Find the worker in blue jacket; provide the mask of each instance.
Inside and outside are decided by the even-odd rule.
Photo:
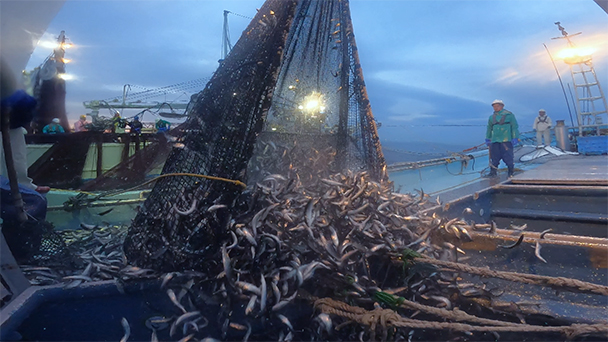
[[[489,148],[491,163],[491,168],[489,176],[496,176],[499,163],[502,159],[508,168],[508,176],[512,177],[514,173],[514,148],[519,142],[519,134],[517,121],[513,113],[504,109],[504,105],[503,101],[497,99],[492,102],[492,106],[494,110],[493,114],[488,119],[485,143]]]

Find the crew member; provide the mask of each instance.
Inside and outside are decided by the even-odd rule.
[[[60,125],[60,121],[58,118],[54,118],[51,123],[45,126],[44,125],[43,132],[45,134],[52,134],[65,133],[65,132],[64,128]]]
[[[135,116],[132,122],[129,123],[129,125],[131,129],[131,133],[133,133],[140,134],[143,127],[143,124],[139,121],[139,117],[137,116]]]
[[[546,115],[546,111],[543,109],[539,109],[539,116],[535,118],[534,125],[533,123],[533,128],[536,132],[537,147],[550,146],[551,144],[551,139],[550,130],[552,126],[552,122],[551,118]],[[542,140],[544,137],[544,145]]]
[[[126,121],[127,120],[122,119],[119,113],[117,112],[112,119],[112,132],[115,133],[122,134],[120,133],[125,133]]]
[[[162,119],[157,119],[155,125],[156,130],[157,128],[157,132],[165,132],[169,130],[170,130],[171,124],[171,123]]]
[[[503,101],[497,99],[492,102],[492,106],[494,110],[493,114],[489,118],[488,122],[485,142],[489,148],[491,160],[491,168],[489,176],[496,176],[499,163],[502,158],[508,169],[508,176],[512,178],[514,171],[514,155],[513,150],[514,146],[518,144],[519,138],[518,124],[513,113],[504,109],[504,105]]]
[[[33,119],[37,100],[22,90],[16,90],[16,82],[8,66],[4,61],[0,59],[0,77],[1,81],[0,88],[0,111],[1,115],[5,115],[10,112],[9,134],[14,167],[20,187],[40,193],[48,193],[51,187],[45,186],[38,186],[34,184],[32,179],[28,177],[27,148],[25,138],[26,128]],[[7,177],[8,173],[1,138],[0,141],[0,174]]]
[[[87,122],[86,115],[81,115],[79,120],[74,124],[74,130],[75,132],[79,132],[88,131],[87,125],[90,124]]]

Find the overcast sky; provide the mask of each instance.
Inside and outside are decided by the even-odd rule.
[[[522,132],[528,130],[541,107],[554,119],[570,120],[562,89],[543,42],[554,56],[566,46],[564,41],[550,39],[561,35],[554,23],[559,20],[570,34],[583,31],[573,42],[594,49],[594,64],[605,93],[608,88],[608,15],[592,0],[509,1],[481,0],[477,1],[351,0],[351,14],[362,67],[374,115],[383,126],[379,129],[380,140],[446,143],[473,146],[483,141],[487,119],[492,111],[490,104],[496,98],[502,99],[519,120]],[[63,29],[75,47],[65,53],[72,61],[66,69],[75,78],[67,82],[67,116],[73,120],[87,111],[82,105],[83,101],[120,97],[124,84],[131,84],[133,92],[209,77],[217,67],[221,51],[223,10],[252,18],[263,0],[232,1],[228,0],[167,1],[75,1],[67,0],[48,28],[43,40],[52,40]],[[236,42],[250,20],[231,13],[229,20],[232,43]],[[38,45],[27,68],[38,66],[52,51]],[[565,87],[572,82],[569,70],[562,61],[556,61]],[[167,100],[187,99],[189,94],[167,94]],[[463,128],[449,125],[468,125]]]

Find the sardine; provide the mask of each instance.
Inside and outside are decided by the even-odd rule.
[[[170,299],[173,303],[175,305],[185,314],[187,311],[183,306],[183,305],[178,302],[177,297],[173,290],[168,288],[167,293]]]
[[[539,241],[536,241],[535,251],[535,255],[537,258],[545,263],[547,263],[547,261],[542,257],[540,253],[541,247],[541,245]]]
[[[284,324],[292,331],[294,330],[292,325],[288,318],[285,316],[280,314],[276,314],[280,321]]]
[[[197,203],[197,199],[193,199],[192,203],[189,209],[185,211],[182,211],[177,208],[177,206],[174,206],[174,209],[176,213],[182,216],[187,216],[193,213],[196,209]]]
[[[512,229],[522,231],[526,229],[527,228],[527,224],[524,224],[520,226],[515,225],[511,224],[510,226]]]
[[[551,229],[543,230],[545,231],[541,232],[540,237],[540,239],[544,239],[545,235],[550,232],[554,230],[550,228]]]
[[[260,300],[260,311],[263,312],[264,312],[266,308],[267,294],[267,286],[265,278],[263,274],[261,276],[261,284],[260,289],[261,293]]]
[[[261,289],[256,286],[250,283],[245,282],[241,281],[237,281],[235,284],[235,285],[243,290],[254,294],[258,296],[261,296]]]
[[[507,249],[511,249],[516,247],[521,244],[524,239],[524,234],[521,234],[519,238],[514,244],[510,245],[500,245],[500,247]]]
[[[188,312],[181,315],[175,322],[176,325],[179,326],[187,320],[193,317],[199,316],[201,314],[200,311],[194,311],[192,312]]]
[[[122,326],[125,332],[124,336],[121,338],[120,342],[126,342],[130,336],[131,332],[130,326],[129,323],[125,317],[123,317],[121,321]]]
[[[255,304],[257,300],[257,294],[256,296],[255,294],[251,296],[245,310],[245,314],[248,315],[250,315],[253,311],[255,307]]]

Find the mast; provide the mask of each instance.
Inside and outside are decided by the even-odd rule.
[[[65,31],[61,31],[57,39],[57,46],[39,69],[34,76],[34,96],[38,101],[38,115],[34,121],[34,130],[40,132],[43,127],[51,122],[54,118],[58,118],[65,131],[69,132],[70,128],[65,109],[66,83],[65,85],[66,71],[65,65],[67,61],[65,58],[65,49],[71,46],[66,37]]]

